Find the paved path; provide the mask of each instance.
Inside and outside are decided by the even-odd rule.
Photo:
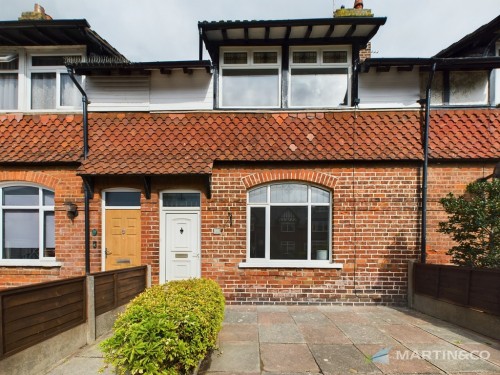
[[[410,310],[385,307],[302,306],[227,306],[224,325],[219,337],[219,347],[202,366],[199,373],[205,375],[250,374],[400,374],[500,374],[500,342],[459,327]],[[95,345],[84,349],[52,370],[48,375],[78,375],[95,374],[102,365],[102,356]],[[386,357],[383,352],[376,356],[383,349],[389,350]],[[108,369],[105,375],[114,373]]]

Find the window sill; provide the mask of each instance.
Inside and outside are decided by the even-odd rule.
[[[248,261],[239,263],[238,267],[241,268],[308,268],[339,269],[343,269],[343,264],[339,263],[331,263],[327,261],[317,261],[311,260],[313,261]]]
[[[61,267],[63,262],[58,262],[54,260],[32,260],[14,259],[9,260],[0,260],[0,267],[44,267],[48,268],[57,267]]]

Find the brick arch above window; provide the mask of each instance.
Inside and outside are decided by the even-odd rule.
[[[279,171],[272,171],[255,173],[242,178],[242,182],[247,189],[249,189],[262,184],[279,181],[301,181],[323,186],[332,190],[334,189],[338,178],[326,173],[307,170],[289,171],[281,170]]]
[[[50,189],[54,191],[60,182],[60,180],[50,175],[46,174],[42,172],[24,171],[4,171],[0,173],[0,183],[7,182],[15,184],[17,182],[33,183]]]

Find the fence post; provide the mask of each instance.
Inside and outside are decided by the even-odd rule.
[[[96,327],[95,304],[95,289],[94,276],[87,276],[87,309],[87,344],[91,344],[91,343],[95,342],[96,336]]]
[[[151,265],[148,264],[147,266],[146,273],[146,288],[150,288],[152,285],[152,269]]]
[[[408,287],[407,292],[407,298],[408,306],[409,308],[413,308],[414,283],[414,266],[416,262],[416,260],[409,260],[408,263],[408,270],[407,283]]]

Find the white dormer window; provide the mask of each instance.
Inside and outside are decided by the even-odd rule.
[[[18,86],[19,64],[19,58],[17,54],[8,54],[0,54],[0,110],[16,110],[18,107]]]
[[[220,74],[221,75],[219,97],[221,107],[228,108],[275,108],[280,106],[280,75],[281,57],[278,48],[254,48],[250,49],[221,49]]]
[[[28,78],[30,82],[30,109],[35,110],[60,109],[67,108],[77,108],[81,106],[81,96],[78,90],[70,78],[64,65],[64,56],[58,55],[30,55],[30,61]],[[82,77],[77,77],[80,81]]]
[[[349,105],[351,72],[351,54],[350,47],[295,47],[290,49],[290,74],[289,97],[290,107],[309,107],[332,108]]]

